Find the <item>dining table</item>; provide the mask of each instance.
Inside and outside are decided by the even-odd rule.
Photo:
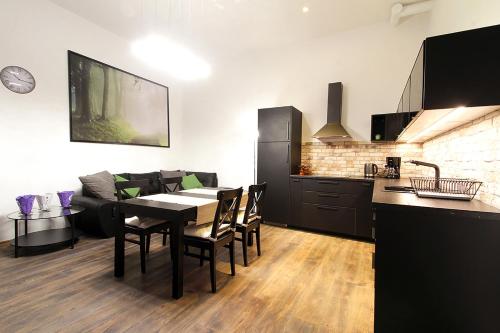
[[[118,202],[119,223],[115,237],[114,275],[119,278],[123,277],[125,273],[125,216],[131,216],[148,217],[158,219],[162,219],[168,222],[171,240],[172,264],[172,297],[177,300],[183,296],[183,281],[184,273],[183,269],[184,259],[184,229],[186,222],[195,221],[197,225],[207,224],[213,221],[218,204],[217,195],[218,191],[231,188],[202,188],[186,190],[168,193],[162,193],[144,196],[123,200]],[[245,192],[242,197],[240,207],[245,207],[249,194]]]

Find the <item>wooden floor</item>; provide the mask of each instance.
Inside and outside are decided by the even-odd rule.
[[[119,281],[113,277],[113,239],[103,240],[83,238],[74,250],[66,249],[42,255],[13,258],[13,249],[7,244],[0,245],[0,332],[7,332],[270,332],[373,332],[374,273],[371,268],[372,244],[328,236],[274,227],[265,225],[262,231],[262,257],[256,257],[255,245],[250,251],[250,267],[242,266],[241,244],[237,243],[236,277],[229,276],[228,253],[220,253],[217,268],[218,294],[210,293],[209,264],[199,267],[197,258],[185,258],[185,296],[177,301],[170,298],[170,263],[168,247],[162,247],[160,238],[154,238],[147,262],[148,271],[144,276],[140,272],[138,246],[127,243],[125,279]]]

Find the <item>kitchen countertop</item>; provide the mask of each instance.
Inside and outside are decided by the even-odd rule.
[[[411,186],[409,179],[394,179],[376,178],[372,201],[375,207],[380,206],[390,206],[415,207],[439,209],[477,213],[485,213],[500,214],[500,209],[495,208],[476,199],[469,201],[452,200],[440,199],[420,198],[414,193],[402,193],[385,191],[384,186]]]
[[[289,176],[292,178],[313,179],[328,179],[347,180],[368,182],[372,182],[376,179],[372,178],[369,178],[358,175],[349,175],[343,176],[327,175],[293,175]]]

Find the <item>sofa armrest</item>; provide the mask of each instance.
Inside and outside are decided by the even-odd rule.
[[[72,199],[72,204],[86,208],[77,222],[77,227],[85,232],[96,236],[109,238],[115,235],[118,220],[117,207],[117,203],[113,201],[85,196],[79,195],[75,195]]]

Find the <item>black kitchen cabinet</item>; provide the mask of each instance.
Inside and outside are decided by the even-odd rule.
[[[302,180],[294,178],[290,178],[290,219],[288,225],[295,227],[301,227],[302,219],[301,215],[302,213]]]
[[[424,87],[424,109],[434,109],[451,108],[459,106],[473,107],[477,106],[500,105],[500,62],[499,58],[500,50],[500,25],[448,34],[427,38],[424,43],[425,52],[424,59],[425,82]]]
[[[326,177],[306,176],[290,176],[290,182],[291,186],[290,209],[293,215],[290,226],[315,231],[367,238],[371,238],[371,216],[372,212],[371,203],[373,191],[373,180]]]
[[[479,333],[500,332],[500,322],[497,317],[500,307],[500,261],[498,257],[500,250],[500,216],[496,214],[443,209],[437,200],[436,208],[424,207],[407,207],[399,201],[393,205],[374,203],[376,220],[375,261],[375,333],[409,333],[432,332]]]
[[[263,109],[259,109],[258,118],[258,123],[259,135],[258,142],[264,142],[289,141],[291,142],[301,141],[301,120],[300,111],[291,106],[286,106],[284,107],[269,108]],[[298,127],[300,124],[300,130]]]
[[[424,40],[418,54],[400,100],[397,107],[397,113],[418,112],[422,110],[426,110],[456,108],[461,106],[472,107],[500,105],[500,61],[498,56],[500,52],[500,43],[492,42],[500,39],[500,25],[488,27],[431,37]]]
[[[258,113],[259,135],[257,163],[257,179],[258,183],[266,182],[268,185],[264,201],[263,220],[268,222],[286,225],[290,220],[289,202],[290,196],[290,190],[289,175],[298,173],[301,161],[301,152],[302,116],[301,112],[292,106],[283,107],[259,109]]]
[[[401,111],[405,112],[418,112],[422,110],[423,104],[423,90],[424,68],[424,46],[422,45],[410,75],[409,81],[410,85],[409,98],[409,108]]]
[[[413,117],[418,113],[416,112],[409,112],[404,113],[396,113],[382,114],[372,115],[371,141],[395,141],[398,137],[398,136],[410,122]]]

